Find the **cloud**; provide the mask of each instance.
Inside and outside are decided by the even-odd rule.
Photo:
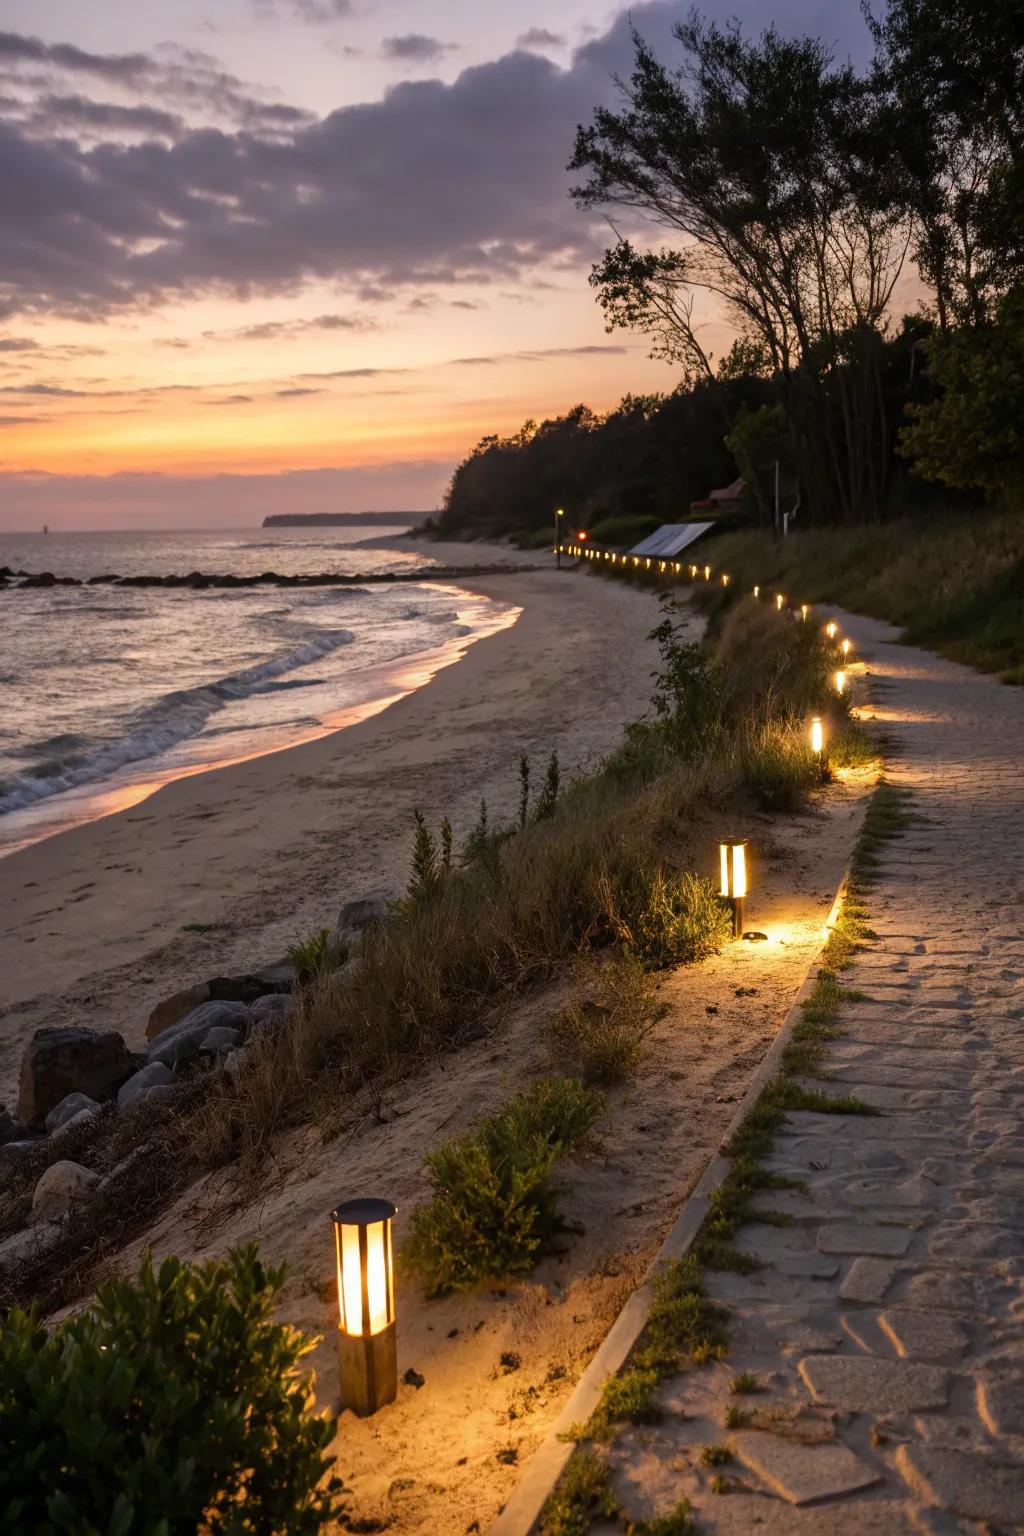
[[[36,415],[15,415],[5,414],[0,416],[0,427],[13,427],[28,424],[36,424],[48,421],[48,417]],[[3,482],[3,478],[0,474],[0,487]]]
[[[295,398],[311,396],[324,393],[323,389],[316,387],[304,387],[294,386],[276,390],[275,395],[279,398]]]
[[[27,338],[0,338],[0,353],[24,352],[37,350],[39,345],[37,341]]]
[[[544,49],[564,46],[566,41],[565,36],[554,33],[543,27],[532,27],[518,37],[516,41],[516,47],[526,49]]]
[[[226,397],[212,399],[207,403],[217,406],[225,406],[248,403],[252,403],[253,397],[245,394],[234,394]]]
[[[458,45],[444,42],[434,37],[418,33],[410,33],[402,35],[385,38],[381,46],[381,53],[384,58],[395,61],[419,63],[429,63],[436,62],[450,52],[457,51]]]
[[[481,366],[516,361],[536,362],[552,358],[603,355],[625,355],[628,351],[627,346],[611,344],[595,344],[570,347],[559,347],[498,353],[490,355],[467,356],[450,360],[450,366]]]
[[[37,103],[30,120],[34,130],[84,129],[95,135],[122,131],[173,138],[183,130],[184,122],[180,116],[149,106],[127,106],[95,101],[82,96],[46,95]]]
[[[270,18],[291,17],[316,25],[325,25],[350,16],[353,9],[351,0],[254,0],[253,9],[258,17],[266,19]]]
[[[328,284],[366,304],[429,291],[539,281],[538,267],[576,272],[608,243],[607,226],[575,210],[567,197],[573,178],[565,171],[577,124],[589,119],[597,102],[615,97],[614,75],[628,73],[632,58],[629,17],[621,14],[609,30],[575,51],[567,67],[522,49],[461,71],[454,80],[403,80],[377,101],[343,107],[315,121],[291,106],[261,101],[203,54],[97,56],[0,33],[0,72],[4,46],[69,57],[67,67],[105,83],[112,76],[146,88],[146,104],[208,112],[209,100],[236,94],[231,131],[208,123],[183,129],[174,139],[80,144],[67,137],[41,136],[15,122],[0,123],[0,184],[4,189],[0,239],[0,314],[42,312],[94,318],[204,294],[244,299],[299,294],[309,284]],[[634,7],[630,18],[660,53],[673,58],[672,24],[686,13],[688,0],[654,0]],[[795,14],[799,0],[780,0]],[[801,0],[807,14],[818,0]]]
[[[203,334],[205,340],[256,340],[285,339],[316,331],[340,331],[363,332],[376,329],[377,323],[370,318],[356,315],[328,313],[316,317],[278,321],[265,321],[229,330],[207,330]]]

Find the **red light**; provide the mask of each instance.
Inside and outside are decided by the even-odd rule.
[[[580,531],[577,536],[580,541],[585,541],[588,537],[587,531]]]

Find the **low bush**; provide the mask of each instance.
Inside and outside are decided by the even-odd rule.
[[[288,950],[288,958],[293,967],[297,985],[302,986],[312,983],[318,976],[326,970],[332,956],[331,937],[328,928],[323,928],[308,938],[291,945]]]
[[[6,1536],[197,1536],[314,1536],[340,1514],[341,1484],[329,1474],[333,1419],[314,1415],[311,1384],[296,1368],[316,1341],[270,1319],[283,1282],[283,1270],[265,1269],[251,1246],[220,1261],[191,1267],[169,1258],[157,1269],[145,1259],[137,1280],[106,1281],[87,1308],[49,1332],[34,1315],[12,1310],[0,1326],[0,1525]]]
[[[580,1145],[600,1112],[602,1099],[572,1078],[548,1078],[521,1092],[499,1113],[428,1155],[424,1163],[434,1190],[432,1198],[414,1211],[404,1258],[421,1278],[429,1296],[468,1288],[482,1281],[523,1273],[532,1268],[564,1227],[556,1207],[551,1175],[558,1156]]]
[[[652,860],[636,869],[629,884],[616,889],[606,876],[605,881],[607,908],[613,931],[626,951],[653,968],[697,962],[718,951],[731,932],[729,915],[712,880],[687,873],[675,877]]]
[[[803,806],[810,791],[822,781],[820,764],[811,750],[805,729],[790,723],[769,722],[756,725],[741,739],[738,749],[742,780],[757,805],[764,810],[779,812],[796,810]]]
[[[559,1063],[568,1064],[587,1081],[604,1087],[624,1081],[636,1071],[644,1057],[646,1037],[668,1009],[656,1000],[654,983],[641,963],[631,956],[581,960],[576,966],[576,992],[572,1002],[553,1019],[549,1032],[552,1055]]]

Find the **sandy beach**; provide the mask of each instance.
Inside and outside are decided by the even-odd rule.
[[[518,754],[530,753],[538,780],[549,752],[558,750],[564,775],[592,764],[618,742],[623,725],[646,709],[654,652],[644,639],[657,613],[653,596],[572,572],[553,573],[546,558],[488,546],[436,544],[428,552],[443,563],[537,562],[537,571],[463,582],[464,589],[522,610],[512,625],[471,645],[461,659],[414,657],[401,686],[410,690],[379,713],[311,742],[169,783],[134,806],[17,851],[0,864],[0,1102],[12,1102],[23,1043],[41,1025],[76,1024],[120,1029],[131,1047],[142,1041],[149,1011],[161,998],[198,978],[237,971],[278,958],[295,939],[334,921],[341,902],[369,891],[398,892],[405,881],[414,806],[438,822],[447,813],[461,841],[485,797],[492,815],[508,814],[516,803]],[[441,666],[423,687],[417,674]],[[187,924],[204,924],[205,932],[184,931]]]

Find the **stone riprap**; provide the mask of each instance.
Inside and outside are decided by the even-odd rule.
[[[745,1225],[737,1245],[764,1262],[750,1275],[710,1273],[707,1290],[731,1313],[729,1358],[666,1383],[662,1426],[620,1434],[609,1456],[623,1500],[634,1518],[663,1513],[687,1495],[701,1533],[861,1533],[1024,1532],[1024,692],[898,643],[890,626],[837,614],[871,673],[875,714],[893,741],[886,777],[910,794],[911,826],[883,848],[868,907],[877,942],[858,954],[843,983],[862,996],[843,1005],[840,1035],[826,1047],[826,1081],[808,1084],[836,1096],[853,1094],[881,1110],[877,1117],[791,1113],[766,1166],[803,1183],[803,1193],[766,1193],[757,1203],[789,1214],[790,1226]],[[699,1453],[710,1442],[731,1448],[724,1496]],[[761,1390],[743,1397],[729,1394],[736,1373],[755,1372]]]

